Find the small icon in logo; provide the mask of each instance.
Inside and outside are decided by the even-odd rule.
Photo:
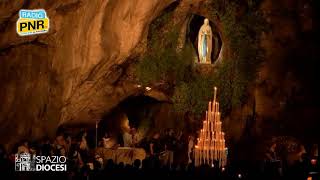
[[[15,170],[18,171],[35,171],[35,156],[31,156],[29,153],[23,153],[19,154],[15,154]]]
[[[19,19],[17,20],[16,27],[17,33],[21,36],[33,35],[38,34],[47,33],[49,30],[49,18],[48,18],[45,10],[41,9],[35,10],[31,10],[21,9],[19,12]]]

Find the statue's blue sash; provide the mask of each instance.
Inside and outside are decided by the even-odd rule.
[[[205,58],[207,55],[207,35],[204,35],[202,41],[202,55],[204,61],[205,59]]]

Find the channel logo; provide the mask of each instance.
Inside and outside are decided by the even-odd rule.
[[[21,9],[19,12],[19,18],[17,21],[16,25],[16,29],[17,33],[21,36],[25,36],[39,34],[47,33],[49,30],[49,19],[47,16],[46,11],[42,9],[32,10]]]
[[[15,171],[67,171],[67,163],[66,165],[67,158],[64,156],[40,156],[32,155],[28,153],[24,153],[20,154],[16,154],[15,157]]]

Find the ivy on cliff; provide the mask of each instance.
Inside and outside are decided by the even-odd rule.
[[[192,51],[189,46],[182,49],[183,50],[179,53],[176,52],[176,43],[177,36],[175,32],[170,32],[168,35],[167,40],[172,43],[172,44],[164,48],[163,46],[161,47],[160,43],[155,43],[153,47],[148,50],[150,51],[145,54],[139,62],[136,68],[136,73],[140,81],[143,85],[147,85],[159,83],[166,83],[171,85],[175,85],[184,80],[185,76],[188,76],[188,71],[192,65],[191,56]]]
[[[219,87],[219,97],[220,105],[223,114],[229,113],[231,109],[244,103],[247,97],[247,90],[251,82],[255,80],[257,72],[263,58],[263,54],[259,45],[259,38],[260,34],[264,29],[264,22],[258,12],[257,8],[260,3],[256,0],[248,0],[247,7],[243,14],[239,15],[238,8],[242,6],[229,0],[216,0],[211,3],[209,8],[214,16],[220,20],[223,28],[222,32],[228,41],[227,43],[232,53],[229,59],[224,59],[215,69],[214,73],[207,75],[201,75],[194,70],[193,62],[194,54],[194,49],[188,44],[178,53],[176,49],[178,36],[178,28],[171,28],[170,31],[159,32],[160,27],[167,23],[171,19],[171,14],[167,13],[157,18],[151,26],[148,40],[149,44],[147,53],[139,62],[136,69],[138,78],[143,84],[148,85],[161,82],[173,85],[174,91],[172,98],[175,110],[183,113],[190,112],[197,116],[202,116],[207,107],[208,100],[212,97],[213,86]]]
[[[220,88],[219,94],[221,106],[223,114],[229,113],[231,109],[239,106],[245,102],[248,96],[248,88],[252,82],[256,79],[258,69],[263,61],[263,52],[260,47],[259,38],[262,32],[266,30],[267,25],[258,10],[261,0],[247,0],[245,5],[229,0],[215,0],[211,2],[209,9],[211,8],[212,16],[220,20],[222,27],[222,34],[226,37],[227,43],[231,53],[229,59],[226,59],[219,65],[218,70],[213,76],[213,83]]]

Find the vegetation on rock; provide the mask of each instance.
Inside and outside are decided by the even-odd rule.
[[[169,21],[170,17],[168,14],[161,16],[151,25],[148,52],[139,62],[136,69],[138,78],[143,84],[148,85],[161,82],[171,84],[174,89],[172,96],[173,104],[176,110],[183,113],[189,112],[197,116],[202,116],[207,106],[208,100],[212,97],[214,85],[219,87],[219,97],[221,109],[223,114],[227,114],[233,108],[239,106],[246,101],[248,87],[256,78],[257,71],[263,59],[263,53],[259,45],[259,38],[261,33],[264,29],[264,22],[257,8],[259,3],[258,1],[248,1],[246,9],[243,14],[239,15],[239,8],[244,6],[230,1],[222,0],[224,3],[217,1],[212,1],[209,8],[212,13],[212,17],[220,20],[223,28],[222,32],[227,42],[225,42],[230,49],[229,59],[225,59],[215,68],[214,73],[204,75],[196,72],[193,64],[194,52],[188,42],[181,51],[177,52],[177,37],[178,28],[173,28],[169,31],[159,33],[159,26]]]
[[[222,25],[222,33],[224,36],[230,49],[230,59],[226,59],[221,63],[214,81],[220,89],[220,100],[224,115],[234,107],[240,106],[241,104],[245,102],[248,96],[248,88],[255,79],[259,68],[263,60],[263,52],[260,47],[259,40],[261,34],[266,28],[266,23],[263,18],[258,9],[261,0],[247,0],[246,6],[233,1],[223,0],[215,0],[209,5],[213,16],[221,21]]]

